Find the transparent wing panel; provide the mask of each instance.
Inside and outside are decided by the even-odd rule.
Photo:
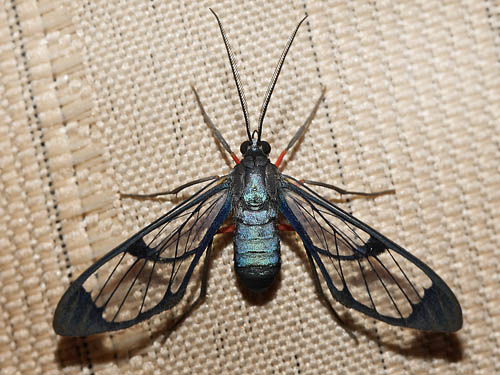
[[[455,296],[442,280],[426,265],[397,245],[371,228],[294,180],[290,179],[283,186],[281,201],[282,212],[301,237],[307,250],[311,254],[314,265],[323,277],[333,297],[343,304],[376,318],[392,324],[432,330],[456,330],[461,323],[461,311]]]
[[[138,323],[154,314],[176,305],[185,293],[188,282],[193,274],[198,273],[202,266],[199,261],[214,235],[228,214],[230,209],[228,189],[219,185],[210,189],[206,187],[194,196],[113,250],[83,273],[70,287],[61,301],[56,312],[54,323],[67,324],[60,320],[70,321],[75,314],[88,314],[90,320],[79,325],[91,326],[98,323],[90,321],[92,319],[99,321],[103,330],[119,329]]]

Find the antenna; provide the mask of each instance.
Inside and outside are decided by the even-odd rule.
[[[221,22],[219,18],[215,12],[210,8],[209,8],[215,17],[218,23],[219,27],[226,49],[230,63],[233,75],[237,88],[240,101],[244,116],[248,138],[252,142],[252,138],[250,132],[249,118],[246,100],[240,78],[237,69],[235,59],[228,40],[226,36]],[[260,139],[260,131],[259,133],[259,141]]]
[[[261,109],[259,118],[258,133],[258,142],[260,142],[262,130],[263,122],[267,109],[269,103],[274,89],[286,57],[289,50],[298,31],[298,30],[307,17],[307,14],[299,23],[290,37],[282,53],[274,72],[267,90]]]

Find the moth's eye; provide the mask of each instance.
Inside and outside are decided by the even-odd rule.
[[[247,140],[248,141],[245,141],[241,144],[240,149],[241,153],[244,155],[247,151],[251,144],[251,142]]]
[[[262,150],[267,156],[270,153],[271,149],[271,147],[269,143],[265,141],[262,141],[261,144]]]

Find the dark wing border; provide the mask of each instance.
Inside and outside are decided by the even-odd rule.
[[[319,269],[333,297],[345,306],[359,311],[371,317],[393,325],[413,328],[426,331],[447,332],[453,332],[459,330],[462,326],[462,312],[458,301],[454,294],[442,279],[428,266],[411,254],[378,232],[335,205],[329,202],[318,194],[292,177],[283,175],[280,196],[280,206],[281,212],[301,238],[306,250],[310,255]],[[432,282],[432,286],[425,290],[421,300],[416,304],[412,304],[412,312],[407,318],[396,318],[380,314],[376,310],[357,301],[349,291],[345,282],[342,291],[336,288],[321,259],[320,254],[324,256],[329,253],[315,246],[304,228],[287,204],[285,197],[287,190],[294,192],[309,203],[329,211],[340,219],[358,228],[382,243],[386,248],[394,251],[411,262],[427,275]],[[331,254],[331,258],[338,258]]]
[[[93,334],[123,329],[132,326],[174,306],[180,301],[184,294],[191,276],[203,253],[221,225],[229,214],[231,206],[230,202],[229,185],[227,178],[223,177],[205,186],[192,196],[175,207],[152,223],[141,230],[105,255],[87,269],[74,281],[70,285],[60,300],[54,313],[53,326],[56,333],[63,336],[87,336]],[[223,190],[227,190],[226,196],[219,199],[226,199],[213,222],[196,248],[190,250],[188,254],[195,254],[178,290],[174,293],[167,292],[156,306],[139,314],[136,318],[121,322],[109,322],[102,318],[103,309],[96,306],[89,293],[82,287],[89,277],[107,262],[119,254],[127,252],[133,245],[146,246],[142,238],[152,231],[164,225],[185,211],[217,194]],[[177,259],[185,259],[186,253],[176,258],[164,258],[164,260],[173,262]],[[214,182],[216,185],[207,190]],[[132,256],[138,256],[132,252]]]

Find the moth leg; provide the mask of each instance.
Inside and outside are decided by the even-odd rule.
[[[201,282],[200,293],[196,299],[189,307],[173,324],[169,331],[170,332],[176,329],[178,325],[182,323],[187,317],[203,300],[206,296],[207,288],[208,275],[209,265],[209,259],[211,254],[212,246],[212,240],[207,248],[205,258],[203,264],[203,268]],[[168,338],[165,336],[165,340]]]
[[[281,153],[275,163],[275,167],[279,167],[284,158],[286,154],[293,146],[303,135],[314,118],[319,107],[324,97],[326,90],[323,86],[320,96],[312,110],[302,126],[298,130],[292,138],[287,146]]]
[[[176,195],[181,191],[186,188],[194,185],[212,180],[215,180],[219,178],[219,176],[209,176],[192,181],[179,186],[174,189],[170,191],[156,192],[157,193],[147,194],[125,193],[119,193],[122,198],[146,199],[150,199],[165,195]]]
[[[191,86],[195,96],[196,100],[201,112],[205,122],[209,127],[212,131],[214,135],[225,150],[229,153],[237,165],[241,162],[231,149],[229,145],[220,132],[215,126],[205,110],[198,94],[194,86]]]
[[[356,195],[365,197],[370,198],[374,198],[385,195],[391,195],[397,192],[393,189],[386,190],[374,192],[367,192],[349,191],[333,185],[321,182],[314,181],[308,180],[299,180],[303,184],[314,185],[334,190],[335,191],[342,195]]]
[[[320,297],[326,305],[329,310],[339,324],[350,337],[358,344],[359,342],[355,335],[351,331],[350,329],[335,310],[328,299],[321,285],[317,271],[314,265],[312,257],[310,253],[306,250],[313,276],[313,279],[317,292],[320,296]]]

